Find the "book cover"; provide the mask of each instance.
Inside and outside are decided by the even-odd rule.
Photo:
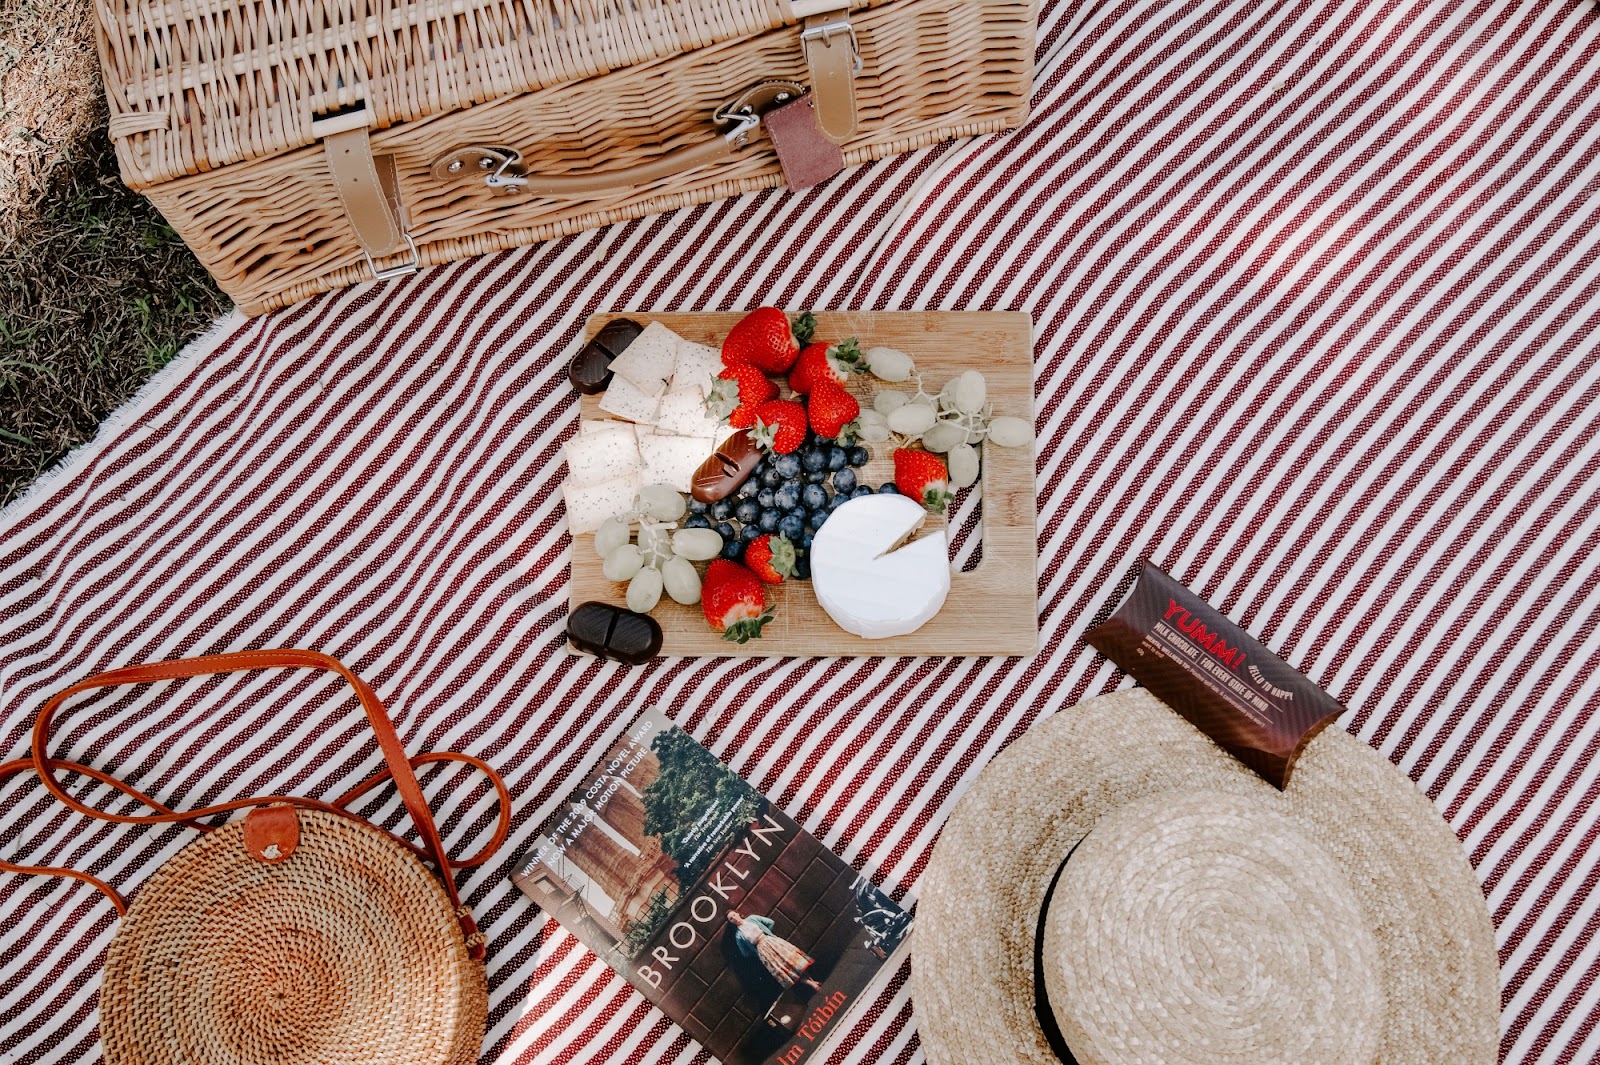
[[[907,939],[912,917],[660,713],[647,709],[597,759],[568,799],[553,813],[512,875],[519,887],[726,1065],[790,1065],[819,1058],[873,980]]]

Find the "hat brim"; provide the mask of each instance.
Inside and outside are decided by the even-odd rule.
[[[1347,870],[1379,947],[1385,995],[1378,1061],[1491,1064],[1497,1060],[1499,1012],[1498,962],[1485,898],[1455,835],[1423,794],[1381,754],[1337,728],[1326,729],[1303,751],[1287,790],[1279,793],[1142,688],[1090,699],[1037,725],[986,767],[956,806],[936,845],[919,892],[911,991],[922,1045],[930,1065],[1058,1065],[1034,1014],[1034,946],[1042,899],[1065,854],[1106,814],[1131,801],[1171,790],[1216,789],[1247,795],[1291,816]]]

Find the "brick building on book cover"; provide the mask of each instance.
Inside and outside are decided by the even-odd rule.
[[[669,904],[678,900],[681,891],[672,859],[663,853],[659,838],[645,833],[644,790],[660,776],[660,763],[654,754],[646,752],[627,780],[619,780],[615,789],[597,811],[575,798],[568,806],[575,818],[589,822],[566,853],[564,862],[542,866],[529,878],[531,888],[551,912],[561,912],[561,898],[577,917],[614,944],[620,943],[631,924],[646,915],[652,897],[663,891]]]

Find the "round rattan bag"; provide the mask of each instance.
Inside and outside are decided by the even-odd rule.
[[[438,879],[419,859],[378,830],[321,810],[301,810],[295,852],[280,864],[260,861],[246,848],[243,823],[228,824],[186,847],[146,882],[111,942],[102,978],[101,1034],[107,1065],[306,1063],[366,1061],[410,1065],[460,1065],[477,1060],[487,1007],[484,966],[469,956],[454,910]]]
[[[47,703],[35,730],[33,757],[0,768],[0,773],[34,769],[52,792],[81,812],[119,821],[180,821],[205,831],[144,883],[130,908],[107,886],[77,871],[10,866],[21,871],[62,873],[93,884],[111,895],[125,917],[112,939],[101,978],[100,1031],[107,1065],[309,1065],[335,1062],[380,1065],[465,1065],[478,1059],[487,1010],[483,939],[457,896],[449,868],[484,862],[504,836],[510,810],[503,784],[490,768],[471,756],[435,753],[409,760],[372,690],[333,659],[300,650],[244,653],[134,667],[90,678]],[[68,695],[90,688],[268,666],[295,665],[334,670],[352,681],[377,732],[389,767],[333,803],[271,796],[186,812],[174,812],[94,769],[42,756],[50,715]],[[444,760],[468,762],[489,773],[501,798],[501,827],[489,849],[465,862],[449,862],[413,771],[413,764]],[[343,807],[392,776],[424,841],[420,848],[346,812]],[[114,816],[84,806],[63,792],[54,775],[63,770],[92,776],[156,808],[156,815]],[[212,829],[195,819],[249,806],[247,817]],[[424,856],[444,871],[443,877],[428,868]]]

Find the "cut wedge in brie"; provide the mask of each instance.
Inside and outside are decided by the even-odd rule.
[[[941,529],[909,543],[903,541],[926,521],[927,513],[920,504],[900,495],[872,495],[850,500],[834,511],[816,534],[811,549],[812,586],[820,605],[840,628],[867,639],[880,639],[913,633],[938,613],[948,594],[951,583],[946,532]]]

